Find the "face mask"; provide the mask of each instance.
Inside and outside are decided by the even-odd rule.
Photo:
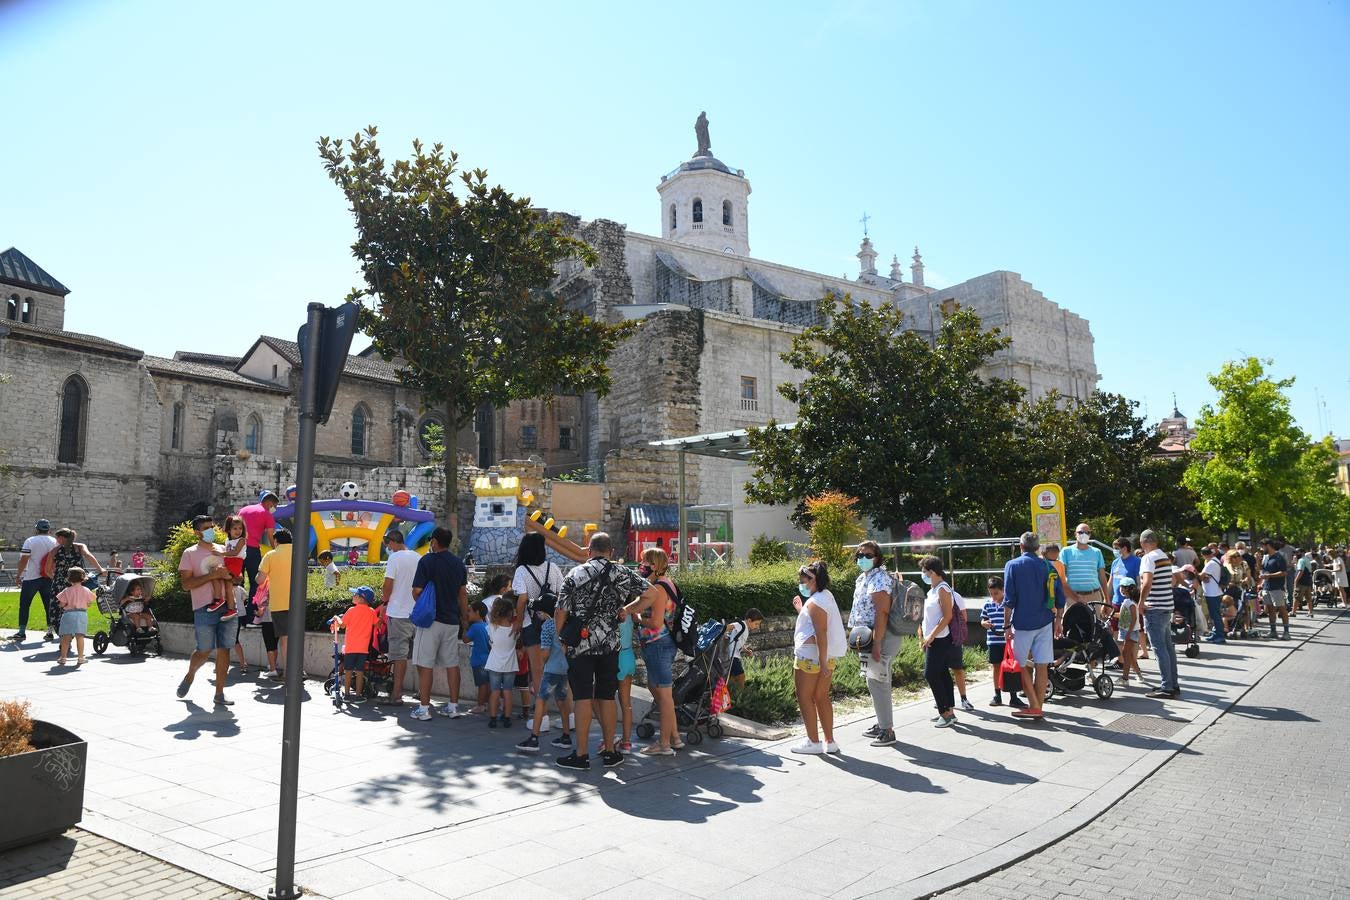
[[[202,540],[207,542],[214,543],[216,539],[216,529],[212,528],[209,528],[202,531]]]
[[[873,559],[869,557],[861,557],[856,560],[859,569],[864,572],[870,571],[874,567],[875,563]]]
[[[1113,553],[1114,557],[1118,559],[1122,558],[1122,551],[1118,548],[1114,548]]]
[[[924,584],[931,586],[932,584],[932,580],[930,576],[925,572],[921,573],[921,578]]]
[[[653,571],[652,567],[644,564],[637,567],[636,571],[639,576],[645,579],[650,577]]]
[[[809,598],[811,595],[811,591],[807,585],[803,583],[799,583],[798,589],[800,595],[804,598]]]
[[[1076,539],[1079,544],[1087,544],[1090,539],[1090,535],[1083,534],[1079,533],[1081,534],[1076,534]]]

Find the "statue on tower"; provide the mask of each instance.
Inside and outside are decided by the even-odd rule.
[[[701,112],[695,124],[695,128],[697,143],[696,157],[711,157],[710,142],[708,124],[708,120],[705,112]]]

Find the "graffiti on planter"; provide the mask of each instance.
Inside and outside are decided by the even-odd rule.
[[[81,774],[81,763],[77,753],[67,748],[52,748],[41,754],[36,764],[39,771],[48,780],[52,781],[63,791],[69,791],[77,782]]]

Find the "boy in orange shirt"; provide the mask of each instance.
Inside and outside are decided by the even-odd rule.
[[[364,701],[365,668],[378,615],[371,605],[375,600],[374,590],[366,585],[351,589],[353,597],[353,606],[335,622],[335,628],[345,629],[346,633],[343,649],[343,682],[342,689],[347,702],[358,703]],[[350,691],[353,674],[355,674],[355,692]]]

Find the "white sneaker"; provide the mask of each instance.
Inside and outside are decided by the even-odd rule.
[[[416,705],[411,712],[411,718],[421,721],[430,721],[432,718],[432,714],[429,708],[425,706]]]
[[[962,697],[960,701],[961,708],[966,711],[971,712],[975,712],[975,708],[966,697]]]
[[[841,754],[841,749],[838,743],[834,741],[825,742],[825,748],[824,752],[828,754]]]
[[[541,733],[548,733],[551,729],[550,715],[544,715],[541,720],[539,731]]]
[[[437,714],[452,719],[458,718],[464,715],[459,709],[457,703],[450,703],[441,706],[436,709]]]
[[[798,754],[809,755],[821,755],[825,753],[825,747],[821,742],[813,741],[807,738],[790,748],[790,752]]]

